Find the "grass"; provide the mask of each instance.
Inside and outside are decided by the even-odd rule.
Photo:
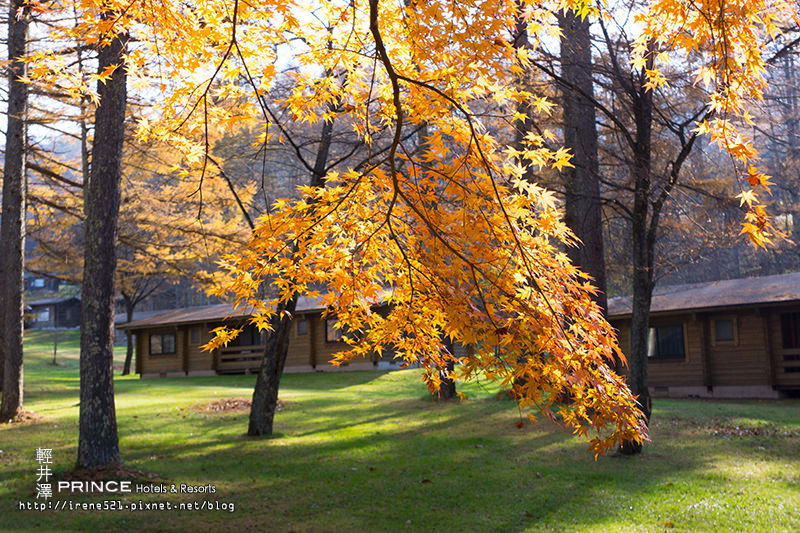
[[[658,400],[654,407],[653,439],[641,456],[592,458],[584,442],[545,422],[516,429],[519,415],[512,402],[495,398],[496,389],[474,382],[461,387],[470,399],[459,403],[431,403],[417,371],[285,375],[280,396],[289,405],[276,416],[277,435],[268,439],[245,438],[247,412],[211,413],[193,409],[219,398],[249,398],[255,377],[249,376],[140,380],[132,376],[115,382],[121,451],[128,466],[159,475],[152,483],[214,485],[215,494],[58,495],[54,498],[78,503],[120,499],[125,503],[215,501],[234,505],[234,511],[19,511],[18,501],[35,501],[36,447],[52,448],[57,477],[73,465],[76,455],[78,406],[77,339],[60,343],[59,367],[51,366],[52,348],[47,332],[34,332],[26,338],[26,408],[43,417],[35,422],[0,427],[0,531],[183,531],[189,527],[201,531],[417,532],[538,531],[800,531],[800,401],[738,401]]]

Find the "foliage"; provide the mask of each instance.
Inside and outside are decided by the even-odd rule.
[[[472,23],[494,37],[495,54],[479,54],[482,43],[464,41],[444,65],[428,46],[450,49],[450,37],[435,38],[431,32],[440,13],[397,10],[373,3],[368,6],[370,22],[352,42],[374,42],[385,75],[364,59],[363,51],[332,53],[325,47],[311,47],[302,60],[323,66],[333,74],[324,79],[298,76],[299,87],[284,103],[298,120],[317,121],[318,103],[335,102],[352,112],[356,131],[369,141],[371,121],[392,123],[396,139],[387,155],[372,162],[369,170],[329,174],[325,190],[306,189],[303,200],[276,203],[272,213],[262,218],[248,250],[226,263],[234,279],[227,288],[256,313],[255,324],[267,328],[274,305],[298,292],[318,296],[312,288],[322,285],[328,289],[322,300],[350,332],[351,349],[337,357],[338,362],[389,348],[408,362],[424,361],[431,389],[438,388],[439,375],[432,370],[444,367],[454,356],[442,348],[446,338],[477,347],[460,361],[462,378],[481,371],[509,386],[515,380],[526,383],[516,390],[523,408],[534,406],[572,426],[579,433],[597,430],[591,446],[599,453],[623,438],[640,438],[644,430],[628,391],[605,364],[619,354],[611,341],[613,334],[589,296],[592,291],[558,248],[571,240],[548,193],[522,179],[517,155],[539,166],[568,164],[566,152],[545,150],[540,137],[529,136],[525,152],[509,156],[467,107],[492,99],[496,105],[513,106],[527,95],[509,88],[520,57],[503,37],[508,28],[498,21],[514,22],[515,8],[501,3],[470,14],[470,23],[454,22],[451,30],[468,32]],[[415,158],[402,139],[405,131],[424,124],[427,133],[424,152]],[[323,23],[328,40],[338,35],[337,24],[361,24],[345,9]],[[303,34],[303,42],[320,41],[314,27],[290,28]],[[387,317],[371,311],[371,306],[385,299],[393,306]],[[551,409],[561,396],[573,399],[571,409]],[[437,6],[448,14],[443,20],[459,20],[458,8]],[[278,293],[274,300],[265,302],[263,284]],[[225,332],[210,348],[230,338]]]
[[[178,150],[164,142],[134,142],[136,117],[152,113],[152,106],[132,94],[129,104],[123,170],[123,181],[117,262],[117,287],[129,296],[145,292],[162,281],[183,276],[208,284],[213,277],[210,271],[222,252],[245,242],[249,234],[237,200],[249,205],[256,188],[253,178],[233,184],[224,179],[220,170],[212,167],[201,184],[187,172]],[[102,33],[108,22],[87,32],[81,16],[96,17],[100,12],[87,5],[82,12],[78,5],[53,3],[47,10],[38,10],[35,21],[46,36],[36,41],[28,59],[31,64],[28,77],[42,109],[37,109],[36,123],[63,134],[50,151],[40,146],[33,150],[35,174],[29,185],[31,219],[29,232],[38,245],[30,263],[30,269],[77,282],[81,280],[85,189],[87,182],[93,129],[89,123],[97,98],[95,83],[108,79],[115,69],[98,74],[88,72],[96,62],[97,49],[93,45],[106,38]],[[222,134],[212,128],[205,133],[211,146]],[[149,80],[137,79],[139,88]]]
[[[209,173],[199,193],[197,180],[181,171],[180,162],[168,146],[159,143],[139,144],[128,144],[123,167],[124,179],[120,217],[117,283],[120,290],[133,294],[137,284],[185,276],[207,283],[213,278],[213,263],[223,252],[246,242],[249,232],[227,183],[215,172]],[[74,282],[80,280],[82,266],[83,180],[76,180],[72,185],[42,176],[30,185],[32,201],[30,231],[35,238],[37,249],[31,260],[31,268],[40,272],[55,273]],[[254,196],[255,184],[251,181],[237,187],[237,194],[247,202]]]
[[[793,2],[750,0],[703,4],[701,8],[692,2],[661,0],[652,3],[646,16],[639,17],[647,29],[634,45],[635,57],[633,66],[648,67],[649,86],[656,87],[667,82],[656,67],[658,62],[668,63],[671,52],[698,52],[704,60],[695,72],[695,83],[701,83],[711,89],[708,106],[714,117],[702,120],[695,130],[710,135],[711,142],[723,148],[731,157],[735,167],[740,174],[740,205],[747,209],[742,231],[756,246],[764,246],[770,242],[775,229],[758,197],[759,191],[770,191],[770,178],[754,165],[759,155],[751,140],[737,127],[736,119],[740,118],[748,125],[753,125],[753,115],[747,103],[762,100],[766,85],[766,62],[762,55],[765,45],[780,34],[781,25],[798,23],[798,8]],[[663,50],[648,63],[653,53],[653,43]]]
[[[391,347],[406,361],[423,361],[432,370],[454,357],[441,348],[446,338],[475,345],[474,355],[461,360],[460,375],[467,377],[482,372],[504,384],[523,377],[518,399],[524,407],[535,406],[580,432],[597,431],[591,446],[598,453],[623,438],[642,439],[645,432],[632,396],[606,364],[619,354],[612,332],[591,300],[591,284],[566,261],[562,247],[574,244],[547,192],[521,178],[527,165],[561,167],[569,164],[569,153],[544,148],[550,132],[527,136],[524,150],[507,149],[492,124],[475,113],[490,101],[502,119],[519,119],[519,101],[532,100],[540,113],[551,105],[541,96],[514,89],[514,80],[528,61],[528,48],[515,48],[509,40],[520,16],[527,18],[532,46],[557,33],[554,11],[568,8],[590,17],[599,12],[590,3],[570,1],[553,3],[500,1],[395,3],[376,0],[348,2],[176,3],[102,2],[102,9],[118,12],[116,19],[100,19],[98,1],[81,2],[79,22],[73,29],[88,43],[102,42],[116,31],[132,31],[138,40],[124,67],[146,84],[160,68],[165,74],[154,85],[163,92],[162,121],[147,116],[140,121],[140,136],[166,138],[181,150],[201,182],[208,168],[208,125],[233,125],[248,117],[260,117],[265,127],[255,143],[285,137],[286,125],[267,96],[276,83],[276,65],[288,54],[297,62],[292,93],[277,105],[295,121],[312,123],[346,116],[355,134],[369,146],[376,130],[393,130],[393,143],[359,168],[329,174],[325,190],[304,189],[301,200],[278,202],[260,221],[248,250],[229,259],[230,285],[242,305],[256,310],[256,324],[266,326],[277,302],[326,284],[325,302],[349,332],[350,348],[338,361]],[[705,62],[696,75],[712,88],[709,105],[716,115],[696,126],[731,154],[743,172],[741,201],[749,210],[743,231],[757,244],[767,243],[772,226],[754,191],[768,186],[768,179],[754,166],[755,150],[736,128],[737,119],[748,120],[747,100],[760,98],[763,88],[761,47],[776,30],[779,16],[794,16],[796,7],[783,1],[745,0],[715,4],[662,0],[649,6],[639,20],[645,30],[634,46],[633,68],[646,67],[651,89],[667,82],[656,67],[672,49],[678,54],[700,51]],[[394,306],[386,317],[371,312],[371,305],[385,299]],[[424,130],[424,149],[415,152],[408,135]],[[569,399],[569,408],[554,411],[556,398]],[[436,386],[437,373],[427,372],[430,385]],[[264,302],[267,285],[277,294]],[[46,75],[57,76],[60,71],[41,67]],[[43,55],[34,59],[43,66],[50,58]]]

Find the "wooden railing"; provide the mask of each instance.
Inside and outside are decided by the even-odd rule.
[[[786,368],[791,367],[795,368],[800,367],[800,349],[783,349],[782,351],[783,367],[786,372]]]
[[[219,373],[254,373],[259,371],[264,351],[264,345],[251,345],[249,346],[231,346],[219,349],[216,359],[216,366],[215,370]]]

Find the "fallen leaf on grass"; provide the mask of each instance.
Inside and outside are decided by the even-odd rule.
[[[240,412],[249,410],[251,407],[251,400],[244,398],[221,398],[213,401],[205,405],[199,405],[193,408],[195,411],[208,412],[214,412],[218,413],[225,412]],[[287,406],[287,403],[279,399],[276,406],[276,411],[280,411]]]
[[[12,420],[9,422],[12,424],[23,424],[32,423],[40,421],[43,417],[39,414],[32,411],[23,410],[19,410]]]

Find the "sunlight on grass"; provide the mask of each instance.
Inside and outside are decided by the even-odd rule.
[[[462,384],[469,400],[444,404],[432,401],[417,371],[285,375],[280,393],[287,406],[276,415],[276,436],[266,439],[245,438],[248,412],[209,412],[196,409],[220,398],[250,398],[255,376],[229,376],[141,380],[134,378],[117,379],[115,386],[121,450],[128,466],[158,475],[157,483],[214,484],[214,500],[236,503],[236,512],[20,512],[17,501],[33,501],[36,478],[35,448],[51,447],[58,476],[74,464],[77,444],[78,367],[65,363],[77,357],[77,343],[64,342],[64,366],[49,366],[46,338],[29,334],[30,349],[26,351],[26,408],[41,415],[39,422],[0,427],[0,507],[3,531],[85,531],[94,529],[136,531],[184,531],[188,525],[203,531],[540,531],[800,531],[800,418],[798,401],[753,402],[656,401],[652,429],[652,441],[639,458],[605,457],[595,462],[584,442],[547,422],[515,427],[520,415],[512,401],[497,397],[497,389],[485,383]],[[122,497],[125,502],[187,502],[198,498],[191,494],[137,494]],[[96,502],[98,497],[60,496],[64,500]]]

